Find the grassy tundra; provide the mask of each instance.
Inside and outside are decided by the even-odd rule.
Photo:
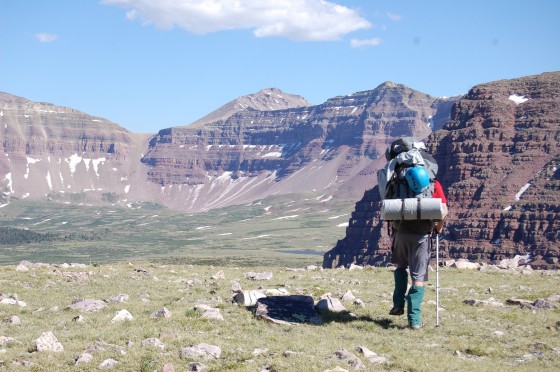
[[[0,309],[0,370],[66,371],[95,370],[104,361],[111,358],[119,363],[113,369],[121,371],[162,371],[164,365],[170,363],[176,371],[186,370],[191,363],[198,362],[213,370],[252,371],[325,371],[339,367],[351,371],[350,362],[333,357],[337,350],[346,349],[361,359],[367,370],[425,371],[558,370],[560,355],[560,309],[532,309],[504,303],[511,298],[531,300],[553,298],[560,292],[560,276],[558,272],[523,272],[516,270],[487,272],[441,268],[441,327],[435,327],[435,274],[431,279],[424,302],[423,311],[424,328],[419,331],[408,330],[405,317],[391,317],[386,314],[391,306],[392,272],[387,268],[356,270],[296,270],[276,266],[244,267],[168,264],[153,261],[65,267],[49,265],[18,272],[15,265],[0,266],[0,287],[3,297],[15,298],[27,305],[1,304]],[[277,325],[257,318],[251,309],[232,304],[232,282],[240,283],[242,289],[284,288],[291,294],[306,294],[317,300],[327,292],[338,298],[349,289],[366,304],[362,307],[349,302],[343,303],[356,317],[330,316],[321,324]],[[78,298],[105,300],[120,294],[128,295],[126,302],[110,303],[102,310],[85,314],[67,307]],[[218,359],[181,358],[180,349],[205,342],[220,347],[222,352]],[[62,352],[36,352],[35,340],[43,333],[50,330],[64,347]],[[219,308],[224,320],[206,320],[193,308],[197,303]],[[76,359],[98,340],[113,345],[94,352],[91,362],[75,366]],[[372,364],[356,349],[359,345],[387,358],[383,364]],[[256,281],[245,278],[246,271],[274,273],[270,281]],[[111,321],[116,312],[127,309],[134,317],[133,321],[115,323]],[[150,315],[164,307],[172,314],[169,318],[154,319]],[[164,348],[142,346],[142,341],[158,337]],[[495,298],[493,305],[468,305],[463,300],[485,300]],[[15,315],[21,319],[21,325],[11,324],[6,320]],[[82,314],[83,323],[72,320]]]

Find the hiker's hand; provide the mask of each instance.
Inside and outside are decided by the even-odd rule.
[[[434,227],[434,229],[437,234],[441,234],[443,230],[444,224],[444,220],[439,221],[435,222]]]

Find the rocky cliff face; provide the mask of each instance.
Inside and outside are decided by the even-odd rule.
[[[421,139],[430,134],[434,121],[448,119],[450,108],[446,100],[437,99],[398,84],[386,83],[373,90],[333,98],[321,105],[288,108],[280,110],[262,110],[248,109],[236,112],[227,119],[201,125],[164,129],[150,141],[150,149],[141,161],[150,167],[148,174],[150,181],[161,186],[164,198],[191,210],[198,210],[258,199],[270,194],[322,190],[332,195],[355,197],[376,181],[373,171],[376,167],[377,159],[394,137],[413,135]]]
[[[443,128],[430,136],[428,145],[440,165],[439,178],[447,192],[451,212],[446,231],[441,242],[441,248],[444,256],[484,261],[496,261],[516,255],[530,254],[533,266],[540,267],[558,268],[560,229],[560,144],[560,73],[547,73],[541,75],[477,85],[453,107],[450,121]],[[357,204],[345,236],[325,257],[324,266],[334,267],[351,263],[380,264],[389,263],[390,241],[378,217],[379,197],[374,189],[366,192]]]
[[[140,160],[143,142],[147,148],[147,136],[135,135],[121,127],[104,119],[91,116],[73,109],[44,103],[32,102],[21,97],[0,93],[0,140],[2,144],[3,153],[0,157],[0,185],[2,189],[2,203],[7,202],[11,197],[28,198],[37,198],[52,197],[64,199],[65,195],[73,195],[72,200],[76,201],[99,200],[102,194],[115,193],[126,195],[133,186],[137,189],[145,178],[140,171]]]
[[[134,134],[111,122],[69,108],[34,102],[7,94],[0,95],[0,131],[4,154],[0,159],[0,175],[3,191],[2,204],[10,198],[48,198],[92,203],[103,201],[125,204],[135,201],[156,201],[182,210],[197,211],[252,201],[274,194],[323,191],[327,198],[334,196],[355,198],[376,181],[374,171],[381,164],[377,159],[394,137],[413,135],[422,139],[449,117],[450,100],[438,99],[398,84],[384,83],[375,89],[330,99],[321,105],[312,106],[300,96],[290,95],[273,88],[234,100],[192,125],[165,129],[151,137]]]

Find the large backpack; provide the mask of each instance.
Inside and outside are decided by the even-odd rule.
[[[385,167],[381,169],[377,172],[378,184],[381,200],[388,199],[423,198],[431,198],[434,191],[434,184],[438,170],[438,166],[436,161],[426,150],[425,143],[416,141],[413,137],[404,137],[393,142],[387,149],[385,154],[388,161]],[[406,174],[409,169],[416,166],[422,167],[427,171],[429,178],[429,185],[419,194],[412,189],[406,179]]]

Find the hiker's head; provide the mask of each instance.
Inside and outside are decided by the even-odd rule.
[[[406,173],[405,177],[410,188],[416,194],[420,194],[425,188],[429,186],[430,182],[430,178],[428,172],[424,167],[420,166],[411,167]]]

